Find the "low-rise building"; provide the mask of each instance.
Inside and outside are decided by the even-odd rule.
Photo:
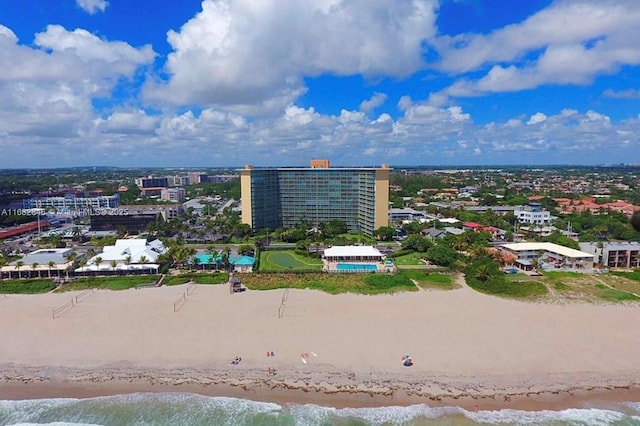
[[[120,196],[118,193],[111,195],[104,195],[94,196],[82,194],[69,193],[61,196],[37,196],[23,201],[24,208],[29,209],[42,209],[60,212],[71,211],[82,211],[90,209],[111,208],[117,208],[120,204]]]
[[[154,240],[150,242],[145,239],[120,239],[112,246],[105,246],[102,252],[91,258],[87,261],[86,265],[75,270],[77,274],[96,273],[157,273],[159,268],[158,260],[159,256],[167,252],[167,249],[160,240]]]
[[[59,277],[65,276],[71,271],[76,258],[76,254],[72,248],[53,248],[49,249],[40,249],[29,253],[19,260],[12,262],[8,265],[0,268],[0,277],[5,278],[25,278],[50,277],[54,276]]]
[[[184,188],[179,187],[177,188],[167,188],[161,190],[161,200],[165,201],[176,202],[183,202],[186,198],[186,192]]]
[[[579,243],[581,250],[591,253],[595,256],[595,262],[601,265],[611,268],[616,268],[635,269],[640,268],[640,242],[603,242],[599,243],[593,242],[587,242],[585,243]]]
[[[527,206],[523,206],[513,211],[516,218],[520,223],[524,223],[541,225],[545,225],[550,223],[551,219],[551,212],[542,209],[540,203],[531,203]]]
[[[385,257],[377,248],[370,246],[334,246],[324,250],[323,255],[324,264],[323,269],[328,272],[348,273],[367,272],[375,272],[392,271],[396,269],[392,262],[385,262]]]
[[[502,244],[501,249],[515,256],[517,265],[523,269],[528,270],[537,268],[544,269],[552,269],[569,270],[589,272],[593,271],[594,261],[594,255],[583,251],[573,249],[557,244],[546,242],[524,242],[520,243],[514,243]]]

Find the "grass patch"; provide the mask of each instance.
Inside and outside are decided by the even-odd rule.
[[[253,290],[267,290],[283,288],[310,289],[319,290],[331,294],[351,293],[362,294],[387,294],[402,291],[418,291],[416,287],[406,275],[351,274],[298,273],[274,273],[266,274],[254,273],[252,274],[237,274],[246,287]]]
[[[139,275],[135,276],[125,276],[103,277],[92,277],[76,278],[72,283],[64,284],[56,290],[60,292],[82,290],[91,288],[113,290],[123,290],[133,288],[140,285],[151,284],[155,282],[159,279],[159,275]]]
[[[416,253],[409,253],[411,254],[407,254],[394,258],[393,260],[396,265],[424,265],[426,264],[422,261],[420,256]]]
[[[316,270],[320,271],[322,269],[323,263],[321,259],[303,256],[291,250],[266,250],[260,252],[260,271],[275,271]]]
[[[415,281],[421,288],[428,289],[450,290],[458,287],[455,283],[454,277],[452,275],[436,273],[432,273],[422,270],[412,269],[414,270],[406,269],[401,271],[397,274],[406,276]]]
[[[628,301],[636,301],[640,300],[640,297],[630,293],[614,289],[606,288],[598,292],[598,296],[603,299],[609,301],[615,302]]]
[[[615,271],[611,271],[610,274],[621,277],[640,282],[640,270],[636,270],[629,272]]]
[[[56,288],[56,287],[53,281],[49,279],[36,279],[32,280],[10,280],[0,281],[0,294],[35,294],[46,293]]]
[[[569,286],[561,282],[556,282],[553,284],[553,288],[558,291],[569,291],[573,289]]]
[[[228,282],[228,274],[225,272],[218,272],[216,273],[207,273],[203,274],[193,273],[185,273],[177,275],[166,276],[163,282],[163,285],[172,286],[184,284],[191,282],[198,284],[222,284]]]
[[[565,279],[571,279],[580,278],[584,276],[585,275],[577,272],[560,272],[550,271],[546,271],[542,274],[549,279],[549,280],[554,281]]]

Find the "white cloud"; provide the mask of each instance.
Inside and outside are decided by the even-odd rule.
[[[640,99],[640,89],[631,89],[616,91],[612,89],[607,89],[602,95],[608,98],[619,99]]]
[[[95,14],[99,11],[104,12],[109,3],[104,0],[76,0],[76,4],[82,9],[91,15]]]
[[[293,102],[304,90],[303,77],[331,73],[335,75],[393,76],[402,77],[410,75],[424,66],[422,57],[424,40],[435,36],[435,16],[436,0],[356,0],[352,1],[318,0],[302,2],[295,0],[270,0],[258,2],[251,0],[203,0],[201,11],[178,31],[169,31],[167,39],[173,48],[167,59],[166,70],[170,76],[169,81],[149,84],[146,92],[148,99],[180,104],[225,105],[232,107],[251,105],[263,110],[270,108],[280,111]],[[278,99],[274,105],[267,102],[272,99]]]
[[[546,84],[588,84],[598,75],[614,73],[623,65],[640,65],[640,45],[636,42],[640,37],[640,2],[633,0],[607,1],[581,0],[560,0],[522,22],[506,26],[487,35],[465,34],[454,37],[441,37],[437,42],[442,59],[434,65],[440,70],[456,74],[491,67],[484,76],[476,80],[466,78],[456,82],[443,92],[451,96],[479,96],[487,93],[517,91],[534,88]]]
[[[360,110],[366,113],[368,113],[374,110],[380,106],[383,105],[387,98],[387,94],[375,92],[370,99],[362,101],[360,105]]]
[[[530,118],[527,122],[528,125],[531,125],[543,122],[547,120],[547,116],[544,113],[538,112],[533,115]]]
[[[94,124],[98,130],[107,133],[134,134],[154,133],[161,119],[156,116],[149,116],[144,110],[136,109],[138,110],[120,111],[115,112],[105,119],[97,119]]]
[[[36,35],[33,45],[21,45],[12,30],[0,25],[0,60],[3,64],[3,70],[0,74],[0,134],[5,135],[1,143],[23,145],[16,152],[22,152],[32,143],[36,144],[39,153],[45,145],[57,141],[51,155],[59,155],[76,140],[79,144],[92,133],[96,120],[92,102],[95,98],[108,96],[116,83],[132,76],[137,69],[153,61],[155,54],[150,46],[135,48],[123,42],[113,42],[101,39],[83,30],[67,31],[62,26],[52,25]],[[71,154],[83,152],[84,149],[72,150]]]

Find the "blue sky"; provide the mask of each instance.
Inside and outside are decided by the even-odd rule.
[[[81,166],[86,165],[213,167],[306,165],[311,158],[329,158],[334,165],[427,165],[594,164],[640,164],[640,2],[636,0],[364,0],[181,0],[33,0],[19,4],[0,1],[0,58],[4,68],[0,76],[0,168]]]

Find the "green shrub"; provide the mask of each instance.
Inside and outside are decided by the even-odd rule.
[[[469,264],[465,270],[466,282],[472,288],[482,293],[500,296],[519,298],[523,298],[543,295],[548,293],[548,288],[542,283],[533,281],[529,282],[513,282],[505,279],[504,274],[500,271],[497,263],[488,259],[484,259]]]
[[[398,291],[418,291],[417,287],[406,277],[396,279],[394,275],[372,274],[330,274],[317,272],[313,273],[300,273],[296,271],[287,273],[283,272],[243,274],[236,274],[247,288],[255,290],[267,290],[284,288],[313,289],[322,291],[331,294],[349,293],[364,294],[392,293]]]

